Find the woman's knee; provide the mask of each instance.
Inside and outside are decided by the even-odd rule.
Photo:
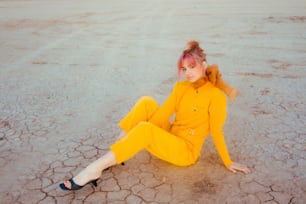
[[[138,102],[148,104],[156,104],[157,106],[157,103],[154,98],[153,98],[149,96],[142,96],[138,101]]]
[[[150,118],[152,115],[159,107],[158,103],[153,98],[149,96],[143,96],[139,99],[138,104],[142,104],[143,108],[144,106],[146,110],[149,115]]]

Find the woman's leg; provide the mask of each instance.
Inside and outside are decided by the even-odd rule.
[[[125,117],[119,122],[119,126],[122,128],[125,133],[127,133],[139,123],[139,122],[144,121],[149,121],[154,114],[159,108],[159,106],[157,102],[152,98],[148,96],[144,96],[139,99],[135,105]]]
[[[76,175],[73,179],[73,181],[77,184],[81,186],[85,185],[87,182],[98,178],[100,177],[103,170],[111,166],[116,164],[116,158],[113,152],[112,151],[108,151],[107,153],[97,160],[88,165],[88,166]],[[71,187],[71,185],[69,181],[65,181],[64,183],[66,187],[70,189]]]
[[[141,97],[135,105],[122,121],[118,125],[123,129],[120,134],[117,140],[118,141],[125,137],[127,132],[128,132],[141,121],[148,121],[158,109],[159,107],[156,101],[152,97],[144,96],[146,97]],[[109,151],[99,159],[95,161],[90,164],[72,179],[77,184],[81,186],[87,183],[88,181],[93,180],[101,176],[101,172],[105,169],[117,163],[116,158],[113,152]],[[64,183],[66,187],[70,189],[71,185],[69,181],[65,181]]]
[[[193,154],[192,145],[187,142],[183,139],[178,137],[155,125],[149,122],[141,122],[136,126],[122,139],[111,146],[111,150],[114,154],[116,158],[117,164],[119,164],[129,159],[135,155],[139,152],[144,149],[148,150],[150,153],[161,159],[173,164],[180,166],[187,166],[195,163],[197,156]]]

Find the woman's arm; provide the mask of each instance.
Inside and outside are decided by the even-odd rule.
[[[149,121],[150,122],[160,127],[163,127],[164,125],[169,123],[169,119],[173,114],[175,111],[175,109],[177,101],[178,93],[181,87],[179,83],[176,83],[171,93],[165,101],[162,106],[160,106],[156,113],[153,116]]]
[[[222,129],[226,119],[226,99],[224,95],[218,90],[216,90],[216,92],[210,104],[209,111],[209,121],[210,133],[218,153],[226,167],[233,172],[241,171],[245,173],[249,173],[251,171],[246,166],[232,161],[229,155],[224,137],[224,134]]]

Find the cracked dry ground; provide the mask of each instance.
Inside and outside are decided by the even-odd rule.
[[[293,95],[286,97],[274,86],[261,85],[255,88],[252,83],[259,80],[279,81],[290,84],[302,79],[273,76],[264,77],[253,73],[237,73],[238,77],[244,76],[241,80],[249,84],[247,89],[253,93],[253,99],[229,106],[231,110],[228,119],[234,121],[225,127],[225,132],[230,131],[232,135],[238,134],[249,135],[246,139],[230,137],[229,144],[234,158],[250,165],[253,172],[249,175],[233,174],[227,171],[221,164],[210,140],[205,143],[202,157],[196,165],[186,168],[174,167],[155,158],[144,152],[127,162],[125,166],[116,166],[103,172],[97,188],[88,185],[78,192],[64,192],[59,190],[58,183],[64,179],[68,178],[105,152],[114,139],[110,133],[114,133],[114,126],[106,129],[97,127],[88,129],[74,140],[66,139],[61,129],[64,129],[69,120],[74,120],[75,116],[71,113],[62,113],[60,117],[51,114],[48,110],[59,100],[58,96],[34,96],[27,101],[16,100],[1,104],[0,141],[1,155],[0,160],[2,168],[1,197],[1,203],[304,203],[306,182],[305,175],[305,109],[305,96]],[[50,141],[50,137],[59,132],[63,135],[60,141]],[[115,110],[109,119],[113,120],[120,115]],[[5,192],[3,187],[6,182],[8,188]],[[14,174],[18,168],[18,175]],[[10,168],[15,169],[10,173]],[[234,128],[229,126],[238,126]]]
[[[305,95],[295,94],[292,90],[298,90],[305,85],[306,72],[300,77],[288,77],[288,70],[284,70],[276,75],[271,74],[265,75],[250,72],[246,73],[237,72],[236,77],[246,84],[245,89],[241,89],[241,97],[247,97],[248,100],[238,100],[236,104],[229,104],[229,114],[225,132],[230,132],[228,142],[233,158],[251,166],[253,172],[249,175],[233,174],[223,168],[210,139],[204,145],[203,154],[197,164],[186,168],[174,167],[151,156],[144,151],[131,160],[126,162],[126,166],[116,166],[103,172],[97,188],[88,185],[78,192],[64,192],[59,190],[58,183],[64,179],[70,177],[106,151],[108,146],[115,140],[115,126],[105,127],[93,127],[83,132],[63,131],[69,122],[76,120],[78,114],[72,113],[65,109],[53,115],[53,110],[58,104],[62,97],[58,94],[47,94],[25,96],[22,100],[18,97],[7,97],[8,101],[1,101],[0,141],[1,185],[1,203],[180,203],[304,203],[306,187],[305,168],[306,152],[305,140],[306,136],[305,132],[306,110]],[[123,114],[112,109],[110,114],[106,116],[107,120],[116,121]],[[277,83],[281,83],[292,88],[280,90]],[[51,140],[56,134],[61,134],[61,139],[57,141]],[[119,108],[125,104],[121,101],[117,101],[114,105]],[[73,140],[69,135],[73,133],[77,134]],[[243,138],[234,135],[248,135]],[[275,60],[266,62],[275,64]],[[132,100],[127,103],[132,105]]]

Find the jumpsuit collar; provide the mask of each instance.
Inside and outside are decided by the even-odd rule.
[[[195,82],[192,83],[193,88],[197,89],[204,85],[207,81],[206,77],[203,77],[201,78]]]

